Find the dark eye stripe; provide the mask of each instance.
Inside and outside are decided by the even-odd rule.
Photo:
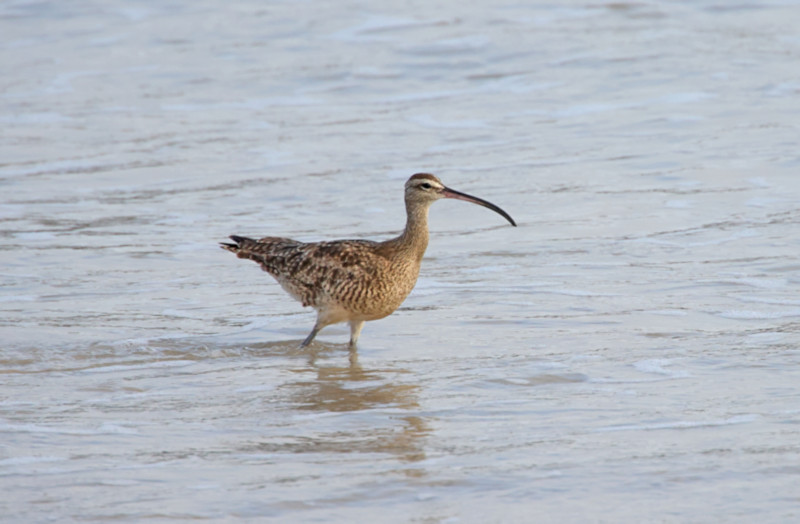
[[[419,186],[423,189],[431,189],[432,185],[428,183],[424,183]]]

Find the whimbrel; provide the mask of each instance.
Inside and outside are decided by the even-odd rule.
[[[229,236],[234,243],[222,243],[221,247],[235,253],[238,257],[253,260],[278,281],[284,290],[305,306],[312,306],[317,312],[316,324],[300,347],[308,346],[323,327],[336,323],[349,322],[351,332],[350,347],[354,349],[365,321],[381,319],[393,313],[411,292],[417,280],[422,259],[429,241],[427,220],[429,208],[434,201],[444,198],[458,199],[486,207],[498,213],[516,227],[514,220],[499,207],[485,200],[448,188],[435,175],[420,173],[410,177],[405,185],[405,201],[407,216],[406,228],[398,237],[382,242],[363,240],[343,240],[306,243],[279,237],[265,237],[257,240],[240,236]]]

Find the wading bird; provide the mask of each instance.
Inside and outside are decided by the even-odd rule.
[[[365,321],[381,319],[393,313],[411,292],[417,280],[421,262],[429,241],[429,235],[427,222],[430,205],[437,200],[447,198],[462,200],[486,207],[498,213],[516,227],[514,220],[499,207],[485,200],[448,188],[435,175],[420,173],[410,177],[405,185],[405,201],[407,216],[406,228],[398,237],[382,242],[363,240],[343,240],[306,243],[279,237],[265,237],[257,240],[240,236],[229,236],[234,243],[222,243],[221,247],[234,253],[240,258],[253,260],[278,281],[284,290],[304,306],[312,306],[317,312],[316,324],[300,347],[308,346],[322,328],[335,323],[348,322],[351,330],[350,347],[354,349]]]

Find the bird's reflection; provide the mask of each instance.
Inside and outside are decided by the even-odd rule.
[[[419,386],[400,382],[395,378],[409,374],[407,370],[394,368],[365,370],[359,363],[357,351],[350,351],[348,365],[319,365],[319,354],[316,350],[309,360],[309,367],[294,370],[298,375],[298,379],[287,386],[295,389],[292,396],[297,403],[299,409],[337,412],[348,411],[361,411],[373,408],[386,407],[393,407],[412,410],[418,407],[416,393]]]
[[[299,350],[297,356],[304,355],[306,365],[291,369],[297,379],[285,382],[281,389],[288,390],[288,398],[296,410],[303,411],[339,413],[346,418],[339,420],[336,428],[319,428],[311,434],[298,435],[291,443],[284,441],[278,445],[281,451],[325,453],[391,453],[406,462],[416,462],[425,459],[424,440],[431,431],[429,420],[418,414],[418,385],[408,382],[409,372],[401,368],[384,368],[366,369],[360,365],[357,351],[350,351],[346,365],[342,358],[345,345],[325,345],[317,343],[310,347]],[[276,447],[264,442],[261,450],[279,451]],[[360,414],[358,418],[346,416],[348,412]],[[326,417],[323,421],[329,425],[330,419]]]

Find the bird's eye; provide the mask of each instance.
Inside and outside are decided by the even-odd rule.
[[[419,187],[425,190],[428,190],[432,188],[431,184],[427,183],[422,183]]]

